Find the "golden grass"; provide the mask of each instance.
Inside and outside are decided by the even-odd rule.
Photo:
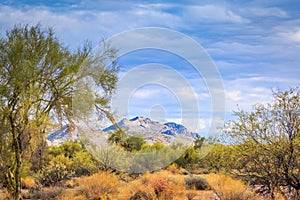
[[[34,188],[35,186],[35,182],[34,178],[33,178],[29,176],[23,178],[21,178],[21,181],[23,188],[29,189],[30,188]]]
[[[223,200],[246,200],[250,199],[253,200],[258,199],[248,186],[243,183],[242,181],[234,179],[229,176],[220,174],[210,174],[205,176],[209,184],[213,189],[213,190],[217,196],[218,196]]]
[[[85,195],[81,194],[77,194],[77,193],[78,192],[73,189],[70,189],[66,190],[60,194],[57,198],[57,200],[72,200],[70,199],[75,200],[87,200],[87,197]]]
[[[195,190],[187,190],[186,193],[186,200],[210,200],[214,199],[214,195],[213,191],[205,191],[201,190],[203,191]]]
[[[138,179],[127,184],[124,184],[117,198],[121,200],[130,199],[137,199],[142,197],[147,200],[147,199],[170,200],[178,200],[185,199],[185,185],[184,180],[182,176],[175,176],[171,174],[167,171],[162,171],[154,173],[147,173],[142,176]]]
[[[117,176],[108,172],[99,172],[101,173],[94,174],[88,177],[79,178],[77,181],[78,182],[78,186],[77,190],[81,190],[81,193],[85,193],[89,199],[104,199],[102,200],[109,199],[116,199],[114,198],[117,193],[118,193],[118,189],[120,185],[120,183]]]
[[[10,196],[6,190],[0,189],[0,199],[3,200],[1,199],[5,200],[4,199],[8,200],[11,199]]]

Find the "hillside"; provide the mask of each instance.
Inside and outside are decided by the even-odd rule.
[[[176,142],[180,142],[189,143],[194,140],[193,133],[188,130],[187,128],[182,125],[172,122],[162,123],[143,117],[135,117],[131,119],[125,118],[118,122],[118,126],[123,129],[124,129],[126,134],[131,135],[138,135],[144,138],[148,143],[159,142],[166,144],[170,144]],[[70,126],[63,126],[62,128],[56,131],[51,133],[47,136],[48,144],[53,145],[57,145],[61,144],[66,141],[80,139],[80,134],[76,128],[72,128],[72,131],[69,132]],[[99,134],[103,134],[107,135],[109,131],[114,131],[115,127],[111,125],[103,130],[103,132],[99,132]]]

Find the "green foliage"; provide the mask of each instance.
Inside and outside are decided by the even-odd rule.
[[[234,154],[235,152],[234,146],[227,146],[220,144],[216,144],[208,154],[208,155],[205,156],[205,158],[201,159],[201,163],[203,164],[205,168],[213,172],[221,172],[222,170],[226,171],[231,169],[231,165],[236,161],[235,158]]]
[[[155,142],[151,145],[152,144],[146,144],[142,145],[142,152],[146,152],[159,150],[164,148],[165,147],[164,144],[163,144],[159,142]]]
[[[82,78],[91,75],[90,66],[95,71],[101,71],[101,73],[95,73],[92,78],[95,79],[95,85],[103,89],[102,94],[94,95],[93,107],[98,111],[100,118],[104,116],[111,119],[109,103],[112,94],[116,87],[117,77],[117,67],[114,61],[116,51],[108,46],[104,46],[101,55],[91,56],[91,49],[89,45],[85,45],[80,49],[75,52],[70,51],[60,43],[51,29],[42,29],[40,25],[31,27],[27,26],[21,27],[16,26],[11,30],[7,32],[6,36],[0,38],[0,61],[1,65],[0,72],[0,141],[1,145],[0,152],[0,177],[4,177],[7,189],[15,199],[20,199],[21,187],[21,177],[22,159],[38,158],[37,154],[39,154],[43,151],[38,147],[45,143],[44,135],[50,123],[56,121],[70,120],[73,115],[72,98],[78,89],[82,89],[81,84],[74,84],[78,82],[78,77]],[[42,164],[42,160],[34,159],[36,163]],[[87,69],[81,69],[83,62]]]
[[[141,150],[142,146],[145,144],[145,140],[141,137],[139,136],[134,135],[126,137],[122,143],[122,145],[126,150],[131,151],[137,151]]]
[[[78,142],[67,141],[59,146],[54,146],[49,149],[48,153],[50,157],[49,163],[45,167],[42,171],[42,174],[40,178],[41,183],[46,186],[53,185],[62,180],[68,179],[75,176],[89,175],[96,172],[99,168],[99,164],[92,156],[84,147],[83,145]]]
[[[166,146],[158,142],[154,142],[151,146],[151,144],[145,144],[143,145],[141,150],[137,152],[132,163],[130,167],[131,167],[130,170],[135,173],[139,172],[152,171],[160,169],[169,165],[177,159],[179,155],[183,153],[185,148],[183,146],[179,145],[166,145]]]
[[[189,169],[195,166],[198,162],[199,161],[198,150],[194,150],[196,149],[192,146],[189,146],[185,151],[175,162],[177,165],[186,169]]]
[[[234,161],[236,164],[231,166],[235,171],[245,179],[257,183],[267,185],[272,193],[274,193],[274,189],[282,185],[288,185],[296,190],[300,190],[300,142],[300,92],[298,88],[292,88],[287,91],[281,91],[279,90],[274,92],[274,98],[272,102],[266,105],[258,104],[254,106],[251,112],[247,112],[241,110],[234,113],[236,118],[228,122],[225,129],[228,135],[232,138],[232,142],[236,144]]]
[[[205,140],[205,137],[200,137],[197,133],[196,136],[196,140],[194,142],[194,148],[196,149],[200,149],[202,146]]]
[[[111,131],[107,134],[109,134],[108,142],[112,143],[113,144],[121,145],[123,140],[124,140],[125,136],[125,134],[124,130],[120,129],[115,129],[117,130]]]
[[[146,143],[144,139],[140,136],[138,135],[131,135],[129,136],[125,135],[125,130],[121,129],[117,129],[113,131],[111,131],[109,132],[109,136],[108,141],[112,144],[116,144],[123,148],[127,151],[137,151],[141,150],[143,145]]]

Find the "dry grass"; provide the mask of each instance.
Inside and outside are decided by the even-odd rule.
[[[215,200],[213,191],[205,191],[201,190],[203,191],[195,190],[187,190],[186,195],[186,200]]]
[[[92,199],[114,199],[115,195],[118,193],[118,189],[120,185],[120,183],[117,176],[109,173],[110,172],[102,172],[95,174],[88,177],[79,178],[77,181],[78,183],[77,191],[80,193],[86,194],[87,198]]]
[[[7,200],[11,199],[10,196],[6,190],[2,189],[0,189],[0,198],[1,200],[4,199],[2,200],[7,199]]]
[[[72,185],[73,189],[68,189],[59,194],[57,198],[59,200],[67,200],[72,199],[76,200],[97,199],[105,200],[116,199],[117,193],[118,195],[118,190],[121,184],[117,176],[108,172],[99,172],[99,173],[86,177],[78,178],[76,182],[69,182],[68,184]]]
[[[28,176],[24,178],[21,178],[22,186],[23,188],[27,189],[34,188],[35,186],[35,181],[32,177]]]
[[[142,176],[138,179],[127,184],[122,187],[120,192],[118,198],[123,200],[128,199],[135,200],[140,199],[149,200],[153,199],[164,200],[178,200],[185,199],[185,183],[183,177],[179,176],[175,176],[171,174],[167,171],[160,171],[162,172],[151,173],[147,173]]]
[[[246,200],[250,199],[255,200],[253,199],[258,199],[248,186],[243,183],[242,181],[231,178],[230,176],[218,174],[210,174],[206,176],[206,178],[209,184],[212,188],[216,195],[220,197],[220,199],[225,200]]]
[[[36,191],[35,191],[30,195],[31,199],[47,200],[52,199],[56,199],[58,195],[62,193],[63,189],[62,187],[54,186],[56,187],[51,187],[43,188],[42,190]]]
[[[57,200],[71,200],[69,199],[78,200],[87,200],[87,199],[86,195],[82,194],[78,194],[78,192],[73,189],[69,189],[67,190],[66,190],[60,194],[57,198]]]

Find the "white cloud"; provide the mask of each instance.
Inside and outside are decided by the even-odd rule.
[[[233,101],[237,101],[236,102],[242,99],[241,95],[241,91],[237,90],[233,91],[229,91],[225,92],[227,93],[227,98]]]
[[[0,5],[0,20],[1,30],[6,31],[3,29],[11,28],[16,24],[28,24],[33,25],[40,23],[44,26],[53,27],[58,35],[69,45],[75,45],[74,47],[78,46],[87,39],[98,43],[103,37],[134,28],[149,26],[164,26],[172,28],[177,27],[181,22],[178,16],[165,12],[161,11],[153,5],[152,9],[138,6],[131,6],[127,9],[121,10],[67,10],[63,12],[54,10],[47,7],[41,7],[27,6],[23,9]]]
[[[149,98],[153,98],[155,95],[155,94],[159,93],[159,91],[151,89],[138,89],[138,90],[134,92],[131,96],[131,98],[145,99]]]
[[[271,7],[267,8],[263,7],[254,7],[250,8],[244,9],[239,9],[246,15],[251,16],[266,17],[274,17],[285,18],[289,17],[289,14],[285,11],[279,8],[275,7]]]
[[[250,21],[237,14],[233,11],[225,7],[218,5],[195,5],[193,6],[186,6],[184,9],[185,14],[188,19],[189,20],[196,21],[203,20],[221,22],[243,23],[246,23]]]
[[[294,42],[300,42],[300,27],[298,30],[286,32],[279,34],[282,36],[285,38],[286,38]]]

